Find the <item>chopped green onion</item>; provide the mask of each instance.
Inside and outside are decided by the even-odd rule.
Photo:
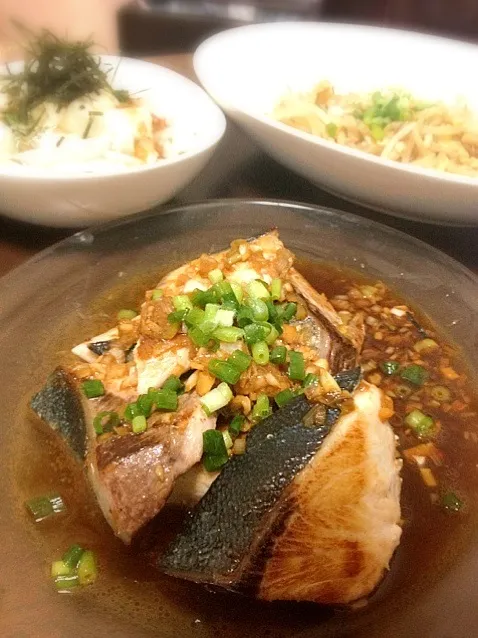
[[[407,385],[403,384],[397,384],[393,389],[394,394],[399,398],[401,399],[405,399],[409,397],[412,393],[412,392],[411,388]]]
[[[253,298],[260,299],[267,299],[271,296],[265,284],[258,280],[254,280],[249,283],[247,288],[249,296]]]
[[[185,318],[185,323],[189,328],[197,326],[205,321],[205,311],[199,308],[195,307],[189,312]]]
[[[238,436],[244,423],[245,423],[246,419],[244,415],[239,415],[239,414],[234,416],[229,425],[229,431],[234,438]]]
[[[446,492],[442,497],[441,501],[443,508],[449,512],[458,512],[464,507],[464,502],[453,492]]]
[[[241,303],[243,299],[244,293],[243,289],[241,285],[235,282],[231,282],[231,287],[237,300],[239,304]]]
[[[240,370],[232,364],[222,360],[218,359],[210,359],[208,366],[208,371],[217,378],[229,384],[234,384],[238,382],[241,374]]]
[[[251,349],[252,356],[255,362],[261,365],[266,365],[269,361],[269,350],[266,341],[260,341],[252,344]]]
[[[153,409],[154,397],[149,393],[145,395],[139,395],[136,403],[140,411],[140,415],[137,416],[145,415],[145,417],[149,417]]]
[[[282,293],[282,280],[279,278],[273,278],[270,287],[270,291],[272,300],[280,300]]]
[[[271,409],[268,396],[262,393],[258,395],[257,400],[252,410],[252,418],[256,421],[261,420],[265,418],[271,414]]]
[[[216,320],[219,327],[232,327],[234,322],[235,310],[229,310],[221,308],[217,311]]]
[[[214,284],[218,283],[224,279],[224,276],[222,272],[219,268],[218,268],[211,270],[208,275],[209,280]]]
[[[233,447],[233,441],[229,432],[229,431],[226,430],[222,432],[222,435],[224,439],[225,445],[228,450]]]
[[[310,373],[305,376],[303,383],[303,388],[305,388],[318,385],[319,379],[318,375],[311,373]]]
[[[32,516],[35,522],[39,522],[51,516],[65,512],[66,508],[65,504],[61,496],[55,493],[55,494],[46,495],[33,498],[25,502],[26,507]]]
[[[94,417],[93,422],[93,426],[95,431],[97,435],[101,435],[105,432],[109,432],[120,423],[120,419],[118,414],[114,411],[101,411]]]
[[[105,395],[105,389],[103,384],[101,380],[94,379],[90,379],[82,382],[82,388],[83,392],[88,399],[96,398]]]
[[[162,389],[166,390],[170,390],[174,392],[178,393],[183,390],[183,384],[179,378],[175,375],[170,375],[162,385]]]
[[[137,316],[137,312],[133,310],[129,309],[121,309],[117,314],[117,319],[120,320],[131,320]]]
[[[291,320],[295,315],[297,311],[297,303],[291,302],[283,306],[282,319],[287,322]]]
[[[83,548],[77,544],[73,544],[75,545],[70,546],[63,556],[62,559],[63,563],[71,569],[76,569],[81,558],[84,552]]]
[[[269,323],[268,325],[269,327],[255,323],[245,325],[244,330],[244,338],[247,344],[250,345],[261,341],[265,341],[267,337],[271,331]]]
[[[249,354],[244,352],[240,350],[236,350],[228,357],[227,362],[239,369],[241,373],[245,371],[249,366],[252,360],[252,358]]]
[[[82,586],[93,584],[96,580],[98,575],[98,571],[95,557],[94,553],[90,550],[86,550],[82,555],[79,562],[77,570],[79,583]]]
[[[75,571],[63,562],[63,560],[60,560],[52,562],[51,567],[51,577],[55,579],[59,576],[65,576],[70,575]]]
[[[212,336],[222,342],[233,343],[244,337],[244,331],[240,328],[230,326],[232,327],[222,327],[216,328],[212,334]]]
[[[60,575],[55,578],[54,581],[56,589],[60,591],[74,588],[79,586],[79,579],[77,574],[74,573],[69,575]]]
[[[132,402],[126,406],[123,417],[126,421],[131,422],[137,416],[142,414],[141,408],[140,408],[136,402]]]
[[[426,369],[421,366],[416,364],[413,364],[406,367],[402,370],[400,374],[401,378],[415,385],[421,386],[428,378],[428,373]]]
[[[396,361],[391,361],[385,361],[380,364],[380,367],[383,372],[388,376],[394,375],[398,370],[400,366],[400,364]]]
[[[188,335],[195,345],[201,347],[205,347],[209,344],[210,340],[210,335],[205,333],[198,327],[194,327],[188,330]]]
[[[212,322],[210,323],[216,323],[217,319],[216,319],[218,312],[220,308],[220,305],[215,303],[207,303],[204,309],[204,319],[201,324]]]
[[[271,325],[271,329],[267,337],[266,338],[266,342],[268,345],[272,345],[277,339],[279,337],[279,333],[275,326],[268,324]]]
[[[335,138],[338,128],[336,124],[332,122],[331,122],[326,125],[326,129],[327,133],[330,137]]]
[[[157,301],[163,297],[164,293],[162,289],[156,289],[152,291],[151,297],[152,301]]]
[[[236,296],[230,283],[226,281],[222,281],[215,284],[214,287],[219,297],[224,304],[230,304],[232,308],[237,308],[239,304]]]
[[[143,415],[139,415],[135,417],[134,417],[132,421],[132,430],[134,434],[140,434],[146,431],[147,427],[147,421],[145,416]]]
[[[197,290],[192,293],[191,300],[194,306],[198,306],[204,308],[206,304],[211,303],[216,303],[220,300],[214,286],[205,291]]]
[[[176,324],[180,323],[185,319],[188,314],[189,310],[185,309],[186,310],[180,310],[174,311],[168,314],[167,319],[167,321],[171,324]]]
[[[224,437],[222,433],[216,430],[206,430],[203,434],[203,449],[204,453],[203,458],[203,462],[204,466],[207,471],[218,471],[229,459],[226,445]]]
[[[433,399],[441,403],[450,401],[452,396],[450,390],[446,386],[438,385],[431,388],[430,393]]]
[[[435,423],[432,417],[428,416],[418,409],[416,409],[407,414],[404,420],[405,424],[411,428],[419,438],[430,438],[435,433]]]
[[[233,394],[229,386],[224,381],[201,398],[201,405],[208,416],[214,412],[226,406],[233,398]]]
[[[378,124],[374,123],[372,123],[369,128],[370,128],[370,132],[375,141],[380,141],[384,139],[385,133],[384,128]]]
[[[157,390],[151,393],[157,410],[173,411],[177,410],[178,404],[178,398],[177,393],[170,389],[164,388]]]
[[[289,362],[288,375],[290,379],[294,380],[303,381],[305,378],[305,364],[303,354],[300,352],[291,350],[289,353]]]
[[[273,324],[278,328],[280,324],[279,309],[282,313],[282,306],[277,306],[270,300],[265,300],[268,310],[269,318],[269,322]]]
[[[262,299],[250,297],[247,301],[247,306],[251,309],[252,313],[253,320],[258,322],[262,321],[266,321],[269,317],[269,313],[268,308],[266,304]]]
[[[194,307],[188,295],[178,295],[173,297],[172,301],[175,309],[177,311],[191,310]]]
[[[270,353],[270,362],[276,365],[285,364],[287,355],[287,350],[286,346],[275,346]]]
[[[239,327],[243,328],[247,325],[253,323],[254,319],[252,309],[246,306],[241,306],[238,311],[236,318],[236,322]]]
[[[293,390],[289,389],[285,389],[277,394],[274,399],[279,408],[283,407],[285,405],[291,401],[292,399],[296,397],[296,393]]]

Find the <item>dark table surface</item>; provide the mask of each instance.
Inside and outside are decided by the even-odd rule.
[[[261,151],[233,124],[229,123],[228,130],[215,155],[205,170],[170,203],[174,205],[220,198],[242,197],[284,199],[316,204],[339,209],[373,219],[413,235],[444,251],[478,273],[478,228],[454,228],[422,224],[384,215],[345,201],[327,193],[284,168]],[[0,216],[0,277],[43,249],[71,234],[72,230],[47,229],[16,222]],[[193,74],[190,54],[155,57],[153,60],[192,78]]]

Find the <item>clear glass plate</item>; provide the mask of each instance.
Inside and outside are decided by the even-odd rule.
[[[0,280],[0,391],[1,395],[0,462],[0,634],[6,638],[88,636],[130,637],[247,636],[340,636],[409,638],[413,636],[459,638],[478,635],[478,616],[471,601],[478,599],[478,525],[463,530],[455,548],[443,547],[443,554],[435,557],[431,573],[417,574],[412,564],[401,564],[401,588],[385,585],[381,601],[356,613],[335,613],[309,605],[271,605],[211,592],[179,581],[163,580],[155,584],[149,574],[131,584],[133,595],[121,593],[124,582],[102,589],[102,579],[96,586],[74,595],[57,595],[48,579],[48,564],[63,547],[45,545],[40,533],[27,518],[19,500],[20,483],[34,461],[35,448],[18,443],[29,435],[28,400],[71,345],[71,333],[88,336],[91,329],[90,315],[94,300],[127,279],[145,273],[158,272],[206,252],[221,250],[234,238],[249,237],[278,226],[282,239],[298,256],[347,266],[391,285],[427,313],[467,353],[471,369],[478,370],[478,278],[438,250],[397,231],[365,219],[335,211],[282,202],[229,200],[186,206],[161,215],[149,213],[81,232],[49,249]],[[153,588],[156,597],[152,606],[150,594],[142,609],[141,587]],[[478,506],[472,503],[471,522],[477,521]],[[40,445],[42,434],[38,432],[33,440]],[[112,548],[118,542],[111,537]]]

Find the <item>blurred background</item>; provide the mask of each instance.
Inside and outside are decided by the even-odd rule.
[[[86,0],[0,0],[0,57],[14,59],[18,50],[11,26],[12,17],[34,28],[45,26],[59,33],[81,38],[92,34],[102,49],[115,52],[120,49],[127,55],[165,54],[192,51],[202,39],[225,28],[257,22],[281,20],[326,20],[395,26],[474,40],[478,34],[478,2],[473,0],[342,0]]]

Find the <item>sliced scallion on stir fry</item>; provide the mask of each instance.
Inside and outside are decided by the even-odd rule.
[[[35,522],[39,522],[43,520],[62,513],[66,512],[66,506],[61,496],[55,492],[51,494],[45,495],[33,498],[25,502],[25,505],[28,511],[33,518]]]
[[[94,552],[85,549],[78,544],[74,544],[66,551],[61,560],[57,560],[52,563],[50,572],[56,588],[59,591],[66,591],[81,586],[86,586],[94,583],[98,576],[98,571],[96,559]]]

